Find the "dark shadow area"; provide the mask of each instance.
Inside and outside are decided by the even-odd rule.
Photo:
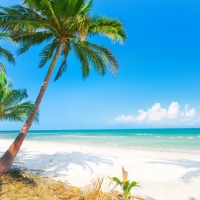
[[[45,175],[50,176],[59,176],[66,175],[66,171],[68,171],[71,164],[74,164],[82,167],[84,171],[85,170],[88,169],[92,175],[94,173],[93,169],[90,164],[100,165],[101,164],[105,164],[112,165],[112,162],[111,157],[99,154],[98,155],[88,154],[90,153],[73,152],[69,153],[57,152],[53,154],[46,154],[42,153],[40,154],[37,152],[24,151],[20,151],[16,159],[15,159],[13,167],[18,166],[22,168],[27,167],[27,169],[37,174]]]
[[[35,181],[31,178],[28,177],[27,173],[24,172],[18,169],[11,169],[8,173],[2,176],[1,175],[0,184],[0,200],[3,194],[4,195],[5,193],[9,193],[9,189],[7,188],[14,188],[19,184],[26,186],[28,185],[32,187],[31,188],[35,187],[36,185]],[[8,199],[10,199],[9,197]]]
[[[20,170],[15,168],[12,168],[6,176],[10,176],[11,178],[11,180],[15,181],[19,181],[25,184],[27,184],[36,185],[35,181],[32,179],[28,178],[28,177],[23,175],[23,171]]]
[[[198,200],[192,197],[188,200]]]
[[[196,161],[183,159],[179,159],[177,160],[165,160],[158,162],[147,162],[149,163],[162,164],[173,165],[177,165],[183,167],[187,169],[191,169],[191,171],[187,172],[182,178],[184,182],[188,182],[193,178],[200,178],[200,161]],[[197,169],[194,169],[195,168]]]

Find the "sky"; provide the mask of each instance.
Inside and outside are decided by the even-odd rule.
[[[114,44],[108,39],[104,37],[87,38],[93,42],[109,47],[118,59],[120,68],[118,75],[115,77],[111,74],[107,73],[104,77],[98,75],[92,70],[89,78],[84,81],[81,77],[81,66],[74,55],[70,55],[68,61],[68,71],[56,82],[52,81],[56,73],[54,73],[40,107],[40,115],[38,124],[33,124],[31,130],[56,130],[79,129],[107,129],[130,128],[191,128],[200,127],[200,11],[200,1],[195,0],[110,0],[94,0],[92,14],[99,14],[118,19],[124,23],[128,38],[124,45]],[[7,70],[7,75],[13,82],[15,89],[19,89],[26,88],[29,96],[27,100],[35,101],[48,68],[48,64],[42,69],[38,69],[39,53],[43,46],[37,46],[32,48],[26,53],[16,58],[16,65],[14,66],[1,59]],[[0,122],[0,130],[20,130],[24,123],[12,122]],[[0,5],[7,6],[20,3],[20,0],[1,0]],[[1,41],[0,45],[16,53],[17,46]]]

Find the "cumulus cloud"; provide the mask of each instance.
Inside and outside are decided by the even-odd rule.
[[[167,110],[162,108],[160,104],[161,103],[157,103],[153,105],[151,109],[148,109],[148,120],[151,121],[159,121],[163,119],[164,118],[166,118],[167,114]]]
[[[184,115],[187,117],[194,117],[196,114],[196,110],[193,108],[189,109],[190,107],[187,103],[185,106],[185,111]]]
[[[179,108],[180,110],[180,104],[179,106],[178,102],[172,102],[169,107],[168,110],[167,114],[168,118],[175,118],[179,116],[180,112]]]
[[[125,116],[126,115],[120,115],[122,116],[117,116],[119,117],[115,118],[115,121],[120,122],[126,123],[130,122],[134,122],[135,120],[133,116],[129,115]]]
[[[138,121],[142,121],[146,119],[148,115],[148,112],[142,111],[144,110],[140,110],[138,111],[139,115],[140,116],[136,117],[137,122]]]
[[[115,121],[118,122],[126,123],[133,122],[143,122],[145,121],[149,123],[153,122],[164,121],[169,121],[176,118],[181,118],[180,121],[183,122],[189,121],[190,119],[196,115],[196,111],[194,108],[190,108],[190,107],[187,103],[185,106],[185,110],[183,111],[180,110],[180,106],[178,102],[172,102],[169,106],[168,108],[163,108],[160,103],[155,103],[151,108],[146,111],[140,109],[138,112],[138,115],[134,117],[133,115],[124,115],[124,114],[115,118]]]

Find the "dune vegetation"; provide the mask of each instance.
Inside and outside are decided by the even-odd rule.
[[[133,199],[137,200],[142,198],[136,197],[131,197],[130,191],[134,186],[132,188],[126,188],[126,185],[129,185],[130,180],[127,180],[127,176],[123,176],[122,188],[121,192],[116,191],[117,185],[111,178],[105,177],[100,178],[98,177],[94,180],[87,186],[82,188],[78,188],[70,185],[66,183],[54,180],[47,177],[42,177],[26,171],[14,168],[0,178],[0,199],[5,200],[11,199],[14,200],[22,200],[26,199],[31,200],[69,200],[67,199],[74,200],[122,200]],[[125,193],[129,189],[129,194]],[[137,183],[135,186],[138,187]]]

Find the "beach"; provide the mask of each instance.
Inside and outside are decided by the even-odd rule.
[[[130,180],[140,182],[141,189],[136,189],[135,193],[152,200],[200,200],[200,193],[199,189],[200,181],[200,158],[199,151],[164,150],[152,150],[134,149],[114,146],[110,147],[106,146],[100,146],[81,144],[68,144],[65,142],[52,142],[26,140],[23,145],[14,163],[15,166],[32,171],[46,177],[49,177],[66,182],[74,186],[81,187],[91,183],[92,178],[114,176],[121,178],[121,171],[122,165],[128,171]],[[12,141],[11,139],[0,139],[0,156],[8,148]]]
[[[200,25],[200,1],[134,1],[130,1],[56,0],[3,0],[0,4],[0,119],[0,200],[37,200],[106,200],[166,200],[200,200],[200,77]]]

